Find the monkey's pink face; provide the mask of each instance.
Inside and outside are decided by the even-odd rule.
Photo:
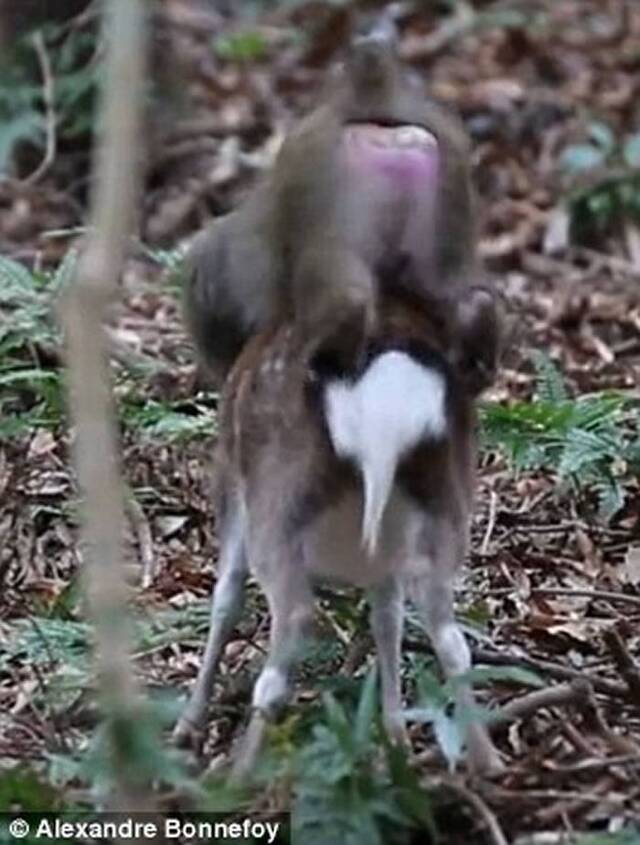
[[[351,125],[346,128],[344,141],[347,163],[350,172],[356,172],[365,180],[382,176],[392,190],[404,193],[423,192],[435,189],[438,172],[439,152],[436,138],[424,128],[414,125],[406,125],[389,127],[375,124],[364,123]]]

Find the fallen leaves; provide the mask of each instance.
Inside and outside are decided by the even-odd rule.
[[[476,29],[477,16],[463,3],[458,15],[441,14],[433,3],[401,14],[401,50],[423,83],[461,113],[473,135],[475,176],[482,198],[481,250],[509,306],[512,330],[500,378],[488,397],[492,402],[531,398],[537,383],[528,348],[545,350],[565,374],[571,396],[617,387],[636,394],[640,380],[640,251],[637,225],[588,248],[571,245],[565,190],[558,177],[558,152],[579,135],[582,110],[608,117],[614,127],[630,131],[639,90],[640,8],[620,0],[538,2],[545,19],[535,26],[513,20]],[[578,501],[546,472],[514,473],[500,455],[483,456],[469,572],[460,603],[472,619],[490,625],[475,652],[480,662],[523,665],[558,683],[546,699],[525,700],[511,688],[495,685],[495,695],[516,716],[501,740],[511,762],[507,781],[484,797],[511,835],[569,827],[581,829],[631,817],[638,796],[637,755],[619,751],[640,745],[640,718],[622,673],[621,649],[614,654],[604,635],[622,622],[628,627],[619,634],[634,665],[640,657],[640,487],[630,481],[627,505],[611,525],[596,521],[589,501]],[[221,15],[185,0],[160,4],[156,16],[180,56],[180,112],[161,110],[152,132],[141,228],[145,241],[174,245],[232,206],[275,157],[288,124],[315,99],[340,42],[343,11],[330,10],[314,44],[311,26],[305,44],[289,36],[299,17],[283,9],[263,26],[266,60],[240,63],[221,58],[213,46],[227,25]],[[150,618],[171,605],[185,615],[199,610],[204,620],[217,551],[210,491],[212,434],[180,444],[123,434],[123,467],[137,506],[131,512],[128,538],[132,568],[149,572],[146,587],[136,589],[134,602]],[[3,619],[15,620],[58,607],[80,564],[74,524],[75,489],[68,468],[68,434],[43,428],[0,446],[0,567]],[[155,266],[135,255],[127,269],[110,331],[121,373],[133,361],[158,370],[139,382],[141,408],[169,401],[193,403],[194,366],[176,302]],[[65,253],[69,238],[44,238],[41,232],[79,224],[85,211],[74,183],[86,177],[73,158],[60,157],[48,180],[27,190],[9,180],[0,183],[0,248],[19,259],[49,265]],[[28,705],[40,682],[27,666],[23,676],[3,675],[0,684],[2,711],[16,717],[0,753],[43,758],[50,739]],[[193,678],[203,643],[191,631],[184,641],[162,642],[137,660],[138,670],[151,685],[181,687]],[[259,660],[267,635],[265,609],[256,602],[250,628],[230,644],[224,665],[230,675]],[[224,753],[240,713],[214,720],[208,743],[213,756]],[[583,703],[575,701],[575,682],[587,682],[591,691]],[[305,4],[305,17],[327,13],[324,3]],[[619,28],[617,15],[628,8],[628,26]],[[360,654],[347,671],[356,674],[364,658]]]

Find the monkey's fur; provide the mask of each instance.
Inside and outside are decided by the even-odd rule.
[[[469,296],[469,307],[457,333],[452,326],[452,359],[465,368],[463,379],[473,393],[482,389],[492,378],[498,341],[498,320],[494,296],[487,290],[468,295],[478,278],[473,195],[470,181],[468,140],[458,121],[423,95],[402,72],[390,40],[370,37],[353,43],[341,77],[327,101],[307,117],[286,137],[272,170],[237,210],[219,219],[197,237],[192,248],[185,300],[188,325],[215,381],[222,382],[249,335],[283,319],[291,319],[318,344],[318,349],[346,368],[356,362],[375,323],[379,297],[386,285],[445,303]]]

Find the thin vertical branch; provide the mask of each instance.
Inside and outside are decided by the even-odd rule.
[[[42,178],[48,171],[56,158],[57,146],[57,121],[55,109],[55,84],[51,62],[42,31],[37,31],[32,38],[32,43],[37,55],[42,75],[43,89],[43,97],[46,114],[46,145],[44,157],[34,172],[24,180],[24,184],[34,184]]]
[[[107,715],[121,721],[135,720],[140,704],[130,660],[130,646],[126,624],[126,589],[123,548],[123,495],[109,376],[105,354],[104,309],[117,287],[133,220],[139,159],[145,44],[144,0],[105,0],[106,71],[95,156],[90,234],[78,266],[77,275],[62,305],[68,348],[69,403],[75,431],[74,456],[78,480],[83,498],[82,538],[85,557],[85,578],[96,635],[98,668],[103,702]],[[126,756],[114,735],[109,749],[116,783],[114,805],[123,810],[143,809],[127,771]]]

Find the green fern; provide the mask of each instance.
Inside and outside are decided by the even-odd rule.
[[[600,515],[608,520],[623,507],[625,500],[624,479],[640,461],[640,442],[638,438],[638,403],[621,394],[610,392],[569,399],[561,376],[554,364],[545,356],[539,354],[534,359],[538,380],[535,401],[517,401],[509,405],[487,404],[482,411],[483,440],[486,447],[502,449],[517,471],[540,470],[553,472],[576,493],[588,489],[594,492],[598,498]]]
[[[568,396],[561,374],[549,356],[541,351],[535,350],[532,355],[533,364],[538,378],[537,391],[537,395],[540,400],[552,403],[558,403],[566,401]]]
[[[312,730],[312,736],[297,754],[294,805],[292,811],[292,825],[295,841],[304,839],[310,845],[339,841],[345,845],[379,845],[405,837],[410,829],[435,832],[429,797],[406,758],[406,753],[390,744],[379,724],[376,688],[376,672],[372,670],[363,683],[355,711],[351,712],[329,693],[323,697],[323,714]]]
[[[77,254],[73,249],[65,257],[55,272],[47,273],[34,272],[16,261],[0,256],[0,369],[0,437],[12,437],[35,427],[56,427],[60,422],[64,410],[63,381],[60,371],[43,365],[43,360],[55,355],[61,346],[60,332],[53,315],[54,301],[75,271]]]
[[[163,403],[153,400],[145,400],[137,391],[123,398],[120,405],[120,416],[125,427],[150,437],[161,439],[166,442],[184,441],[214,435],[217,429],[217,417],[215,409],[216,394],[202,394],[198,402],[181,401],[170,403]]]

